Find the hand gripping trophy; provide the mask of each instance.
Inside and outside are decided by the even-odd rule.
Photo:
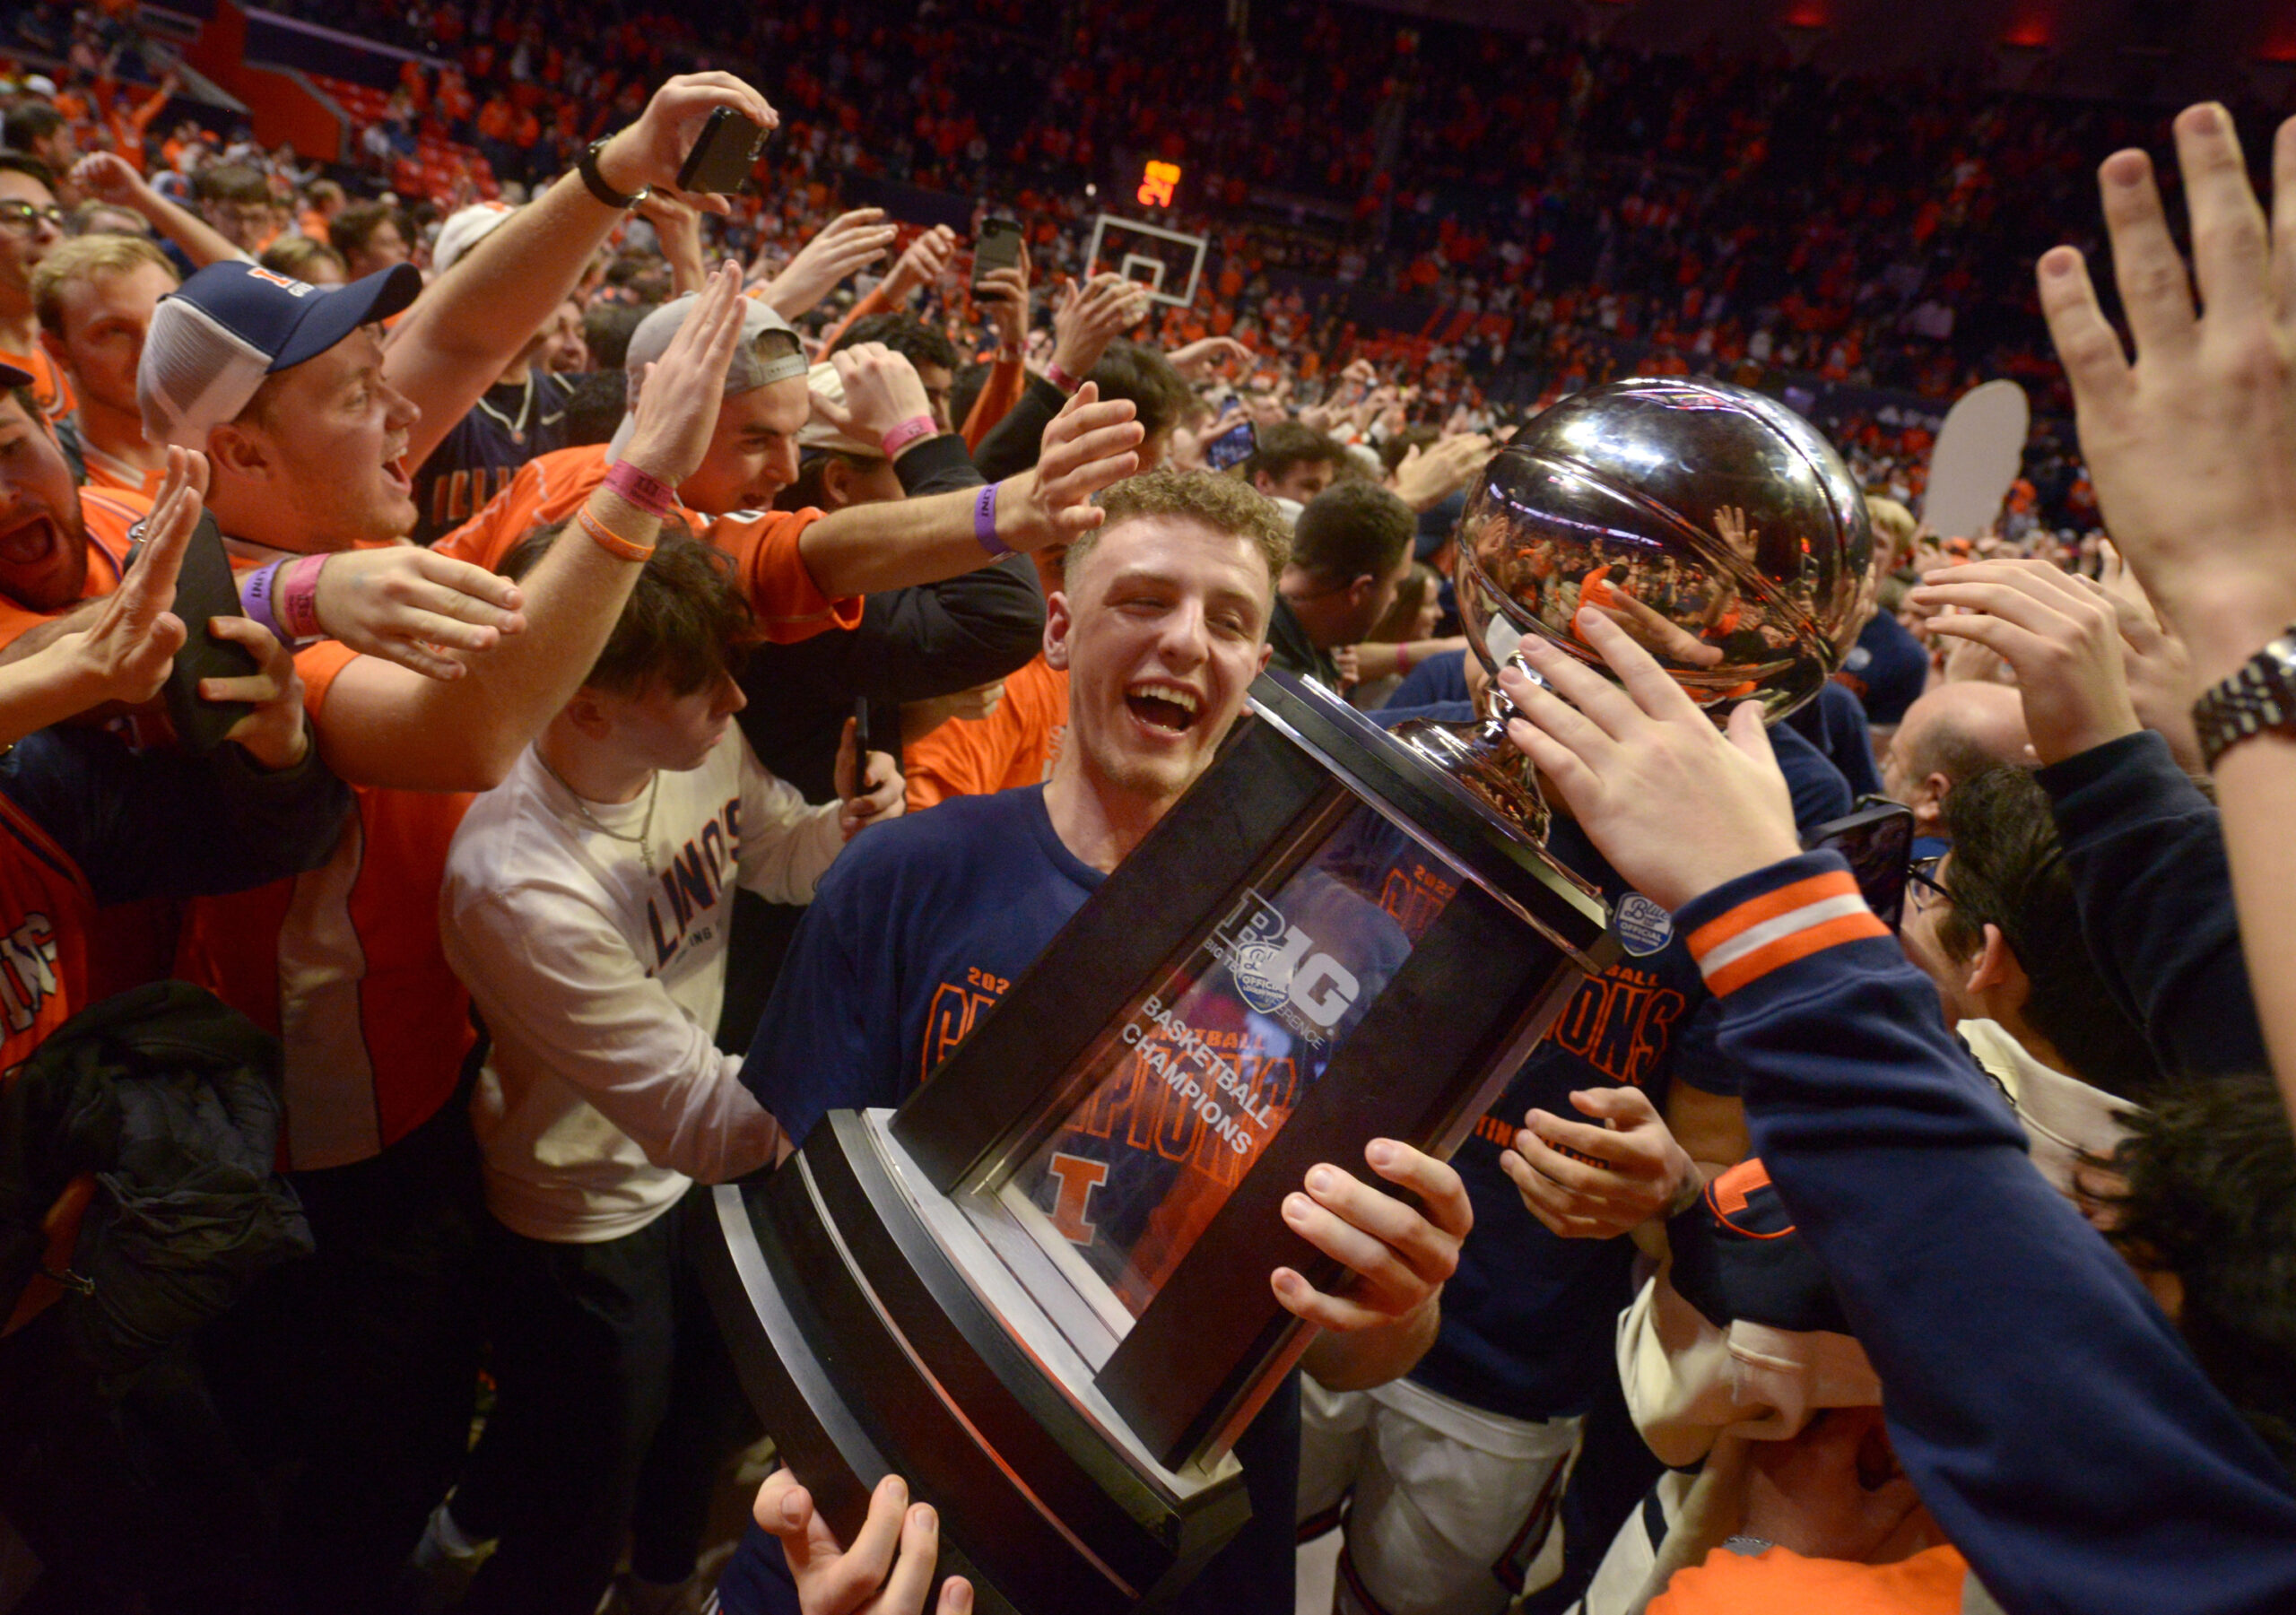
[[[1545,808],[1498,714],[1458,731],[1422,724],[1393,736],[1318,687],[1267,673],[1219,758],[917,1092],[897,1110],[832,1112],[780,1168],[713,1192],[713,1298],[745,1383],[784,1458],[848,1541],[881,1476],[897,1471],[942,1516],[942,1571],[970,1576],[985,1609],[1050,1615],[1152,1608],[1187,1582],[1249,1515],[1233,1442],[1298,1360],[1310,1332],[1274,1299],[1266,1275],[1289,1265],[1323,1287],[1339,1270],[1286,1226],[1279,1207],[1314,1162],[1355,1160],[1377,1136],[1448,1155],[1584,981],[1617,957],[1605,906],[1543,847]],[[1756,697],[1779,714],[1813,696],[1848,648],[1871,545],[1864,505],[1840,461],[1811,427],[1765,396],[1716,383],[1639,380],[1598,389],[1549,410],[1492,463],[1462,517],[1458,595],[1470,643],[1490,668],[1537,632],[1591,660],[1573,625],[1595,610],[1622,624],[1706,701]],[[1076,1215],[1075,1189],[1121,1184]]]

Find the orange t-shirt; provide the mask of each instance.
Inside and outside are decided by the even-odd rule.
[[[437,934],[437,901],[448,846],[473,795],[356,787],[356,808],[324,866],[236,895],[196,899],[186,905],[176,973],[210,990],[283,1041],[286,1102],[280,1159],[291,1169],[326,1168],[368,1159],[434,1116],[451,1098],[474,1038],[466,993],[446,962]],[[296,655],[313,725],[324,731],[326,699],[334,679],[358,654],[335,641],[324,641]]]
[[[24,355],[0,350],[0,361],[31,374],[30,386],[35,401],[51,421],[61,419],[75,407],[76,401],[67,378],[42,348],[36,343],[32,352]]]
[[[148,512],[151,501],[137,493],[89,487],[79,491],[79,502],[87,535],[88,562],[80,598],[94,598],[112,593],[123,577],[128,547],[127,531]],[[62,613],[31,611],[0,595],[0,646],[7,645],[30,629]]]
[[[732,512],[711,518],[683,510],[689,526],[735,560],[761,633],[774,642],[789,643],[832,628],[850,630],[860,624],[862,601],[858,595],[834,600],[821,591],[805,568],[798,548],[802,534],[822,512],[812,509],[797,512]],[[505,554],[536,528],[555,526],[570,519],[604,479],[606,445],[584,445],[541,456],[523,465],[508,485],[467,521],[438,541],[435,551],[496,570]]]
[[[147,500],[154,499],[166,477],[164,466],[144,471],[97,450],[83,438],[80,448],[86,474],[85,488],[133,494]]]
[[[1960,1615],[1968,1568],[1966,1559],[1950,1546],[1939,1546],[1893,1564],[1871,1566],[1846,1561],[1805,1558],[1777,1546],[1750,1557],[1718,1548],[1701,1564],[1676,1572],[1663,1593],[1648,1605],[1648,1615]]]
[[[904,749],[908,810],[919,811],[955,795],[986,794],[1048,780],[1064,739],[1068,718],[1066,673],[1051,670],[1040,654],[1004,679],[1003,698],[994,712],[979,719],[950,719]]]

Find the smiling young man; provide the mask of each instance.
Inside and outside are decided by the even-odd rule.
[[[1069,740],[1046,784],[946,803],[859,841],[826,877],[793,945],[742,1076],[796,1142],[833,1108],[897,1105],[913,1091],[1209,765],[1268,656],[1264,633],[1289,542],[1272,507],[1237,479],[1161,472],[1119,483],[1102,501],[1106,525],[1068,550],[1064,585],[1048,602],[1045,659],[1069,680]],[[1289,1268],[1270,1276],[1275,1294],[1292,1312],[1323,1327],[1305,1366],[1326,1383],[1363,1386],[1405,1372],[1434,1336],[1442,1288],[1471,1220],[1457,1174],[1422,1153],[1381,1140],[1367,1151],[1378,1173],[1416,1194],[1424,1214],[1342,1170],[1318,1167],[1283,1210],[1292,1229],[1352,1268],[1379,1274],[1343,1298],[1318,1292]],[[1275,1395],[1239,1442],[1254,1521],[1200,1576],[1176,1609],[1290,1609],[1299,1400],[1296,1378]],[[758,1533],[719,1593],[727,1610],[797,1607]]]

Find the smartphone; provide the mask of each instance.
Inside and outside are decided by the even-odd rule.
[[[1246,418],[1205,440],[1203,446],[1207,465],[1213,471],[1223,472],[1243,462],[1257,451],[1256,430],[1251,421]]]
[[[767,137],[767,129],[732,108],[721,107],[713,111],[680,169],[676,183],[678,190],[692,193],[731,194],[741,190],[747,183]]]
[[[204,509],[184,555],[171,609],[188,630],[184,647],[176,653],[163,692],[167,710],[181,749],[194,755],[206,755],[222,742],[228,731],[253,708],[249,702],[203,700],[197,691],[203,679],[247,677],[260,672],[260,664],[252,653],[237,643],[213,637],[208,626],[212,617],[244,615],[236,581],[214,517]],[[141,558],[142,532],[140,523],[131,534],[130,566]]]
[[[1022,247],[1022,227],[1016,220],[991,217],[983,221],[976,241],[971,286],[978,288],[989,273],[1018,266]]]
[[[1913,838],[1913,814],[1909,809],[1894,802],[1874,801],[1852,814],[1815,827],[1803,838],[1805,850],[1831,848],[1846,858],[1869,908],[1894,931],[1902,916]]]

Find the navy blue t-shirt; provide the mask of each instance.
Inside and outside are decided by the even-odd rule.
[[[570,446],[566,415],[575,387],[568,378],[535,367],[523,382],[490,386],[447,434],[415,473],[413,495],[419,515],[413,536],[418,543],[431,544],[466,521],[504,488],[527,461]]]
[[[1603,977],[1586,983],[1451,1160],[1468,1191],[1476,1220],[1444,1293],[1441,1332],[1410,1378],[1451,1399],[1510,1418],[1540,1420],[1586,1411],[1605,1376],[1615,1376],[1612,1340],[1617,1313],[1630,1299],[1634,1248],[1630,1239],[1563,1239],[1530,1215],[1499,1161],[1531,1107],[1570,1119],[1584,1119],[1567,1097],[1574,1090],[1631,1083],[1663,1114],[1675,1079],[1709,1092],[1734,1094],[1736,1080],[1716,1052],[1713,1032],[1718,1012],[1681,935],[1662,907],[1631,890],[1570,819],[1554,817],[1547,846],[1561,863],[1601,889],[1625,953]],[[1802,829],[1845,815],[1853,804],[1842,777],[1806,741],[1780,725],[1770,734]],[[1463,722],[1473,709],[1464,704],[1439,703],[1422,716]]]
[[[1048,818],[1041,786],[948,801],[860,836],[832,864],[796,932],[742,1071],[743,1080],[794,1138],[801,1141],[829,1110],[897,1106],[917,1088],[1039,955],[1104,879],[1065,847]],[[1171,1606],[1176,1611],[1290,1610],[1293,1598],[1293,1530],[1300,1438],[1298,1375],[1287,1379],[1235,1446],[1252,1504],[1252,1520]],[[796,1600],[778,1570],[778,1544],[752,1526],[719,1593],[727,1611],[796,1611]]]
[[[1473,652],[1464,651],[1428,658],[1408,672],[1391,693],[1380,720],[1387,722],[1387,712],[1423,708],[1444,702],[1465,702],[1470,699],[1465,673],[1466,657]]]
[[[1919,642],[1892,613],[1878,611],[1865,627],[1835,677],[1858,697],[1871,723],[1887,726],[1900,723],[1907,708],[1924,692],[1930,670],[1929,656]]]

